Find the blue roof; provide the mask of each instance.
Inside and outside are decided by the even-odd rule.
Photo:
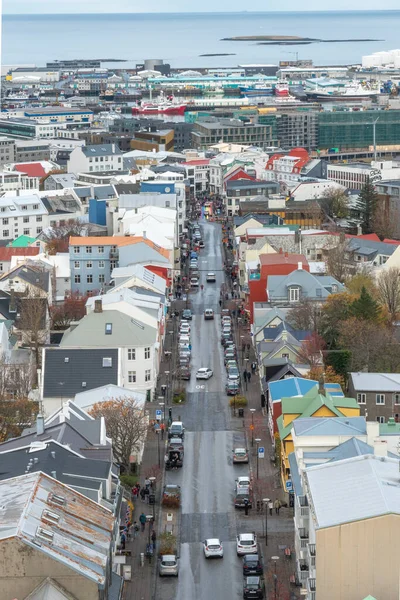
[[[298,377],[291,377],[286,379],[269,383],[269,392],[271,401],[277,401],[284,397],[285,398],[295,396],[303,396],[319,383],[316,381]],[[325,389],[333,396],[344,397],[342,390],[340,385],[335,383],[325,383]]]
[[[303,489],[299,470],[296,458],[296,455],[293,451],[288,457],[290,468],[290,473],[294,492],[296,496],[303,496]]]
[[[309,435],[315,436],[322,435],[366,435],[366,421],[365,417],[307,417],[305,418],[298,418],[293,423],[293,429],[296,435],[296,436]]]

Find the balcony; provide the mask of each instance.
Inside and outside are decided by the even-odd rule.
[[[300,517],[304,518],[308,518],[309,516],[309,508],[307,496],[296,496],[297,504],[296,508],[296,512],[298,512]]]
[[[307,529],[305,528],[299,528],[299,535],[300,539],[307,539],[307,541],[309,537],[309,533]]]
[[[118,248],[114,248],[112,250],[111,248],[109,255],[111,260],[112,258],[117,259],[119,256],[119,252]]]
[[[316,579],[314,578],[308,578],[307,581],[307,589],[309,593],[309,597],[313,600],[316,598]]]
[[[298,578],[301,583],[301,584],[305,584],[309,578],[309,567],[306,561],[304,560],[298,560],[297,563],[297,570]]]
[[[308,562],[309,565],[311,570],[314,570],[316,566],[316,545],[314,544],[308,544],[307,548],[308,552],[307,554]]]

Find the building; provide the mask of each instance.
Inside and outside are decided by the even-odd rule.
[[[390,418],[394,418],[396,422],[400,422],[400,375],[395,373],[355,373],[349,373],[349,393],[356,398],[359,405],[361,413],[372,420],[376,420],[380,423],[386,423]]]
[[[52,123],[77,124],[81,123],[88,124],[92,122],[94,113],[90,110],[85,108],[67,108],[63,106],[51,106],[53,107],[27,108],[23,109],[21,116],[38,122],[49,121]]]
[[[50,154],[50,143],[46,140],[15,140],[15,159],[8,162],[24,163],[42,161],[48,161],[51,159]]]
[[[318,112],[314,109],[302,107],[301,110],[296,109],[280,111],[275,114],[276,124],[277,138],[281,147],[287,149],[299,147],[305,148],[311,150],[318,148]],[[258,123],[263,123],[267,116],[260,115],[258,118]]]
[[[0,136],[0,165],[3,166],[4,164],[16,162],[16,141],[4,136]]]
[[[394,179],[390,180],[379,180],[375,182],[375,188],[379,197],[380,205],[380,209],[382,212],[383,218],[383,222],[389,224],[390,231],[392,236],[397,239],[400,239],[400,180]]]
[[[206,191],[209,189],[210,177],[210,159],[200,158],[199,159],[189,160],[183,164],[186,170],[186,174],[190,189],[191,194],[195,195],[197,193]]]
[[[71,152],[68,164],[68,173],[89,173],[98,171],[102,172],[107,171],[116,172],[123,171],[123,166],[122,153],[118,146],[114,144],[105,145],[100,146],[96,145],[92,146],[77,147]]]
[[[60,72],[57,70],[53,70],[46,67],[17,67],[11,71],[12,82],[17,83],[24,82],[31,81],[29,82],[35,81],[35,83],[41,82],[42,83],[57,83],[60,79]]]
[[[345,291],[345,286],[334,278],[330,276],[320,275],[313,275],[303,268],[300,262],[298,268],[286,276],[270,275],[267,281],[267,294],[268,300],[271,305],[293,305],[303,299],[308,299],[317,302],[323,302],[327,299],[329,295]]]
[[[258,201],[265,199],[279,192],[279,185],[277,182],[256,180],[247,177],[242,179],[231,179],[226,182],[225,191],[225,202],[227,214],[229,216],[233,216],[239,213],[241,209],[241,203],[246,204],[246,203],[256,199]],[[253,212],[253,207],[251,211]]]
[[[35,246],[31,247],[10,247],[0,246],[0,273],[5,273],[10,270],[13,258],[14,258],[22,262],[28,258],[33,257],[39,254],[40,248]]]
[[[0,537],[0,584],[2,592],[2,600],[7,600],[50,597],[62,600],[97,600],[108,597],[112,579],[111,556],[114,549],[115,521],[111,511],[41,472],[29,473],[0,482],[0,496],[3,509],[3,525]],[[120,594],[115,597],[120,599]]]
[[[49,227],[48,212],[41,198],[37,195],[26,196],[6,197],[0,198],[0,239],[7,240],[14,239],[21,235],[32,236],[36,236],[40,234],[44,228]]]
[[[400,163],[396,163],[392,161],[373,161],[370,163],[361,163],[351,162],[327,164],[327,178],[349,189],[356,190],[360,190],[368,179],[373,181],[388,180],[393,180],[400,179]]]
[[[130,149],[132,150],[161,151],[174,151],[174,129],[163,129],[156,131],[138,131],[134,134],[134,138],[130,142]]]
[[[400,594],[399,577],[399,516],[400,489],[398,484],[399,464],[398,459],[387,457],[387,450],[384,443],[377,444],[373,454],[361,455],[308,468],[304,474],[304,494],[307,504],[303,515],[308,518],[308,524],[302,528],[302,546],[310,562],[310,576],[306,581],[307,599],[320,598],[327,600],[356,600],[372,594],[377,598],[396,599]]]
[[[244,144],[258,146],[264,148],[277,145],[277,140],[273,140],[272,130],[272,126],[268,124],[263,124],[243,123],[243,121],[232,119],[220,119],[222,120],[199,121],[195,123],[192,133],[192,147],[198,150],[205,150],[209,147],[221,141],[239,144]]]
[[[294,187],[297,182],[302,178],[302,170],[309,161],[310,159],[309,155],[306,149],[302,147],[296,147],[291,149],[288,154],[273,154],[266,163],[265,170],[262,174],[261,177],[267,181],[276,181],[281,183],[288,187]]]
[[[22,139],[34,139],[52,138],[57,137],[58,130],[67,128],[65,123],[56,123],[48,121],[44,122],[38,122],[32,119],[20,117],[14,117],[4,118],[0,118],[0,134],[11,138]]]

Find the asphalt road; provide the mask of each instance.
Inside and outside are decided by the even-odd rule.
[[[179,578],[158,580],[156,597],[162,600],[211,600],[229,600],[242,597],[242,587],[243,583],[241,561],[236,554],[236,533],[252,530],[240,525],[243,519],[233,508],[234,481],[237,476],[248,474],[248,465],[232,465],[232,448],[244,445],[243,430],[232,428],[230,410],[224,388],[226,378],[220,339],[219,292],[224,279],[220,224],[200,222],[206,248],[200,251],[199,262],[200,279],[205,289],[190,294],[193,317],[191,327],[192,359],[191,363],[192,377],[187,386],[188,397],[185,406],[173,408],[173,419],[181,415],[185,428],[185,453],[183,469],[166,473],[166,482],[181,484],[182,492],[181,548]],[[223,559],[204,559],[202,543],[207,537],[220,537],[225,550]],[[211,367],[214,372],[212,379],[196,381],[195,372],[200,367]],[[204,308],[213,308],[216,314],[213,321],[205,321],[203,315]],[[216,272],[216,283],[206,283],[206,271]]]

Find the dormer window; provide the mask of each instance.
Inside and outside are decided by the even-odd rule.
[[[299,302],[300,300],[300,287],[292,287],[290,288],[289,289],[289,301],[292,302]]]
[[[111,335],[112,333],[112,323],[106,323],[105,326],[105,334],[107,335]]]

